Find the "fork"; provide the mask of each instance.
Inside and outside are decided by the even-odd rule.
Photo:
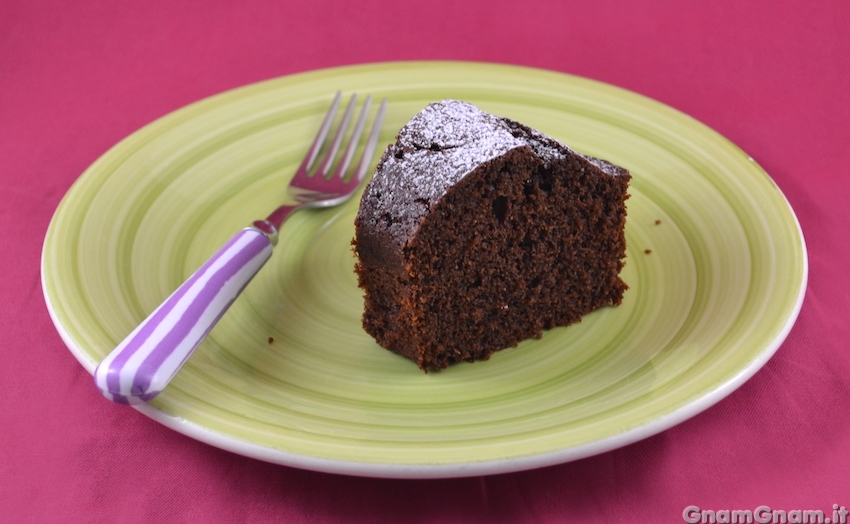
[[[338,91],[310,148],[287,188],[288,200],[263,220],[258,220],[236,234],[118,345],[96,368],[94,378],[97,387],[106,398],[121,404],[139,404],[148,401],[161,392],[246,286],[270,257],[278,239],[278,232],[287,218],[300,209],[329,207],[338,205],[349,199],[361,185],[373,157],[388,101],[383,99],[377,112],[357,169],[349,178],[344,177],[356,151],[371,105],[371,96],[366,98],[344,153],[334,173],[328,176],[350,123],[357,95],[352,95],[323,161],[313,175],[311,169],[325,141],[337,113],[341,98]]]

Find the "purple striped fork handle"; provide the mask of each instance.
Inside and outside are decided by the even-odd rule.
[[[118,403],[137,404],[148,401],[161,392],[249,282],[271,256],[275,237],[250,226],[239,232],[182,285],[99,364],[94,373],[95,384],[106,398]]]

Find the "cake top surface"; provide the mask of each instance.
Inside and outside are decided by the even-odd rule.
[[[490,114],[469,103],[453,100],[431,103],[399,130],[396,143],[389,146],[381,158],[375,175],[367,186],[362,199],[358,220],[368,222],[373,230],[386,233],[401,245],[413,234],[430,205],[440,199],[447,190],[480,165],[517,148],[528,147],[545,163],[559,157],[576,154],[608,174],[616,176],[621,169],[606,162],[580,155],[562,144],[537,131],[511,120]]]

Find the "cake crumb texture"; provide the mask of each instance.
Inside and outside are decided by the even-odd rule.
[[[444,368],[455,362],[485,360],[494,352],[515,345],[528,338],[540,338],[544,330],[571,324],[598,307],[619,305],[627,286],[619,277],[625,256],[625,204],[630,176],[628,171],[605,161],[579,154],[565,145],[516,121],[492,115],[464,102],[447,100],[429,105],[400,130],[396,140],[381,156],[375,175],[365,189],[355,223],[356,271],[360,287],[366,292],[362,327],[383,347],[413,360],[423,370]]]

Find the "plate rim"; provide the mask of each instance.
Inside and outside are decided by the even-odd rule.
[[[784,193],[761,166],[756,166],[776,188],[793,220],[801,252],[801,282],[793,307],[778,334],[757,356],[751,363],[704,395],[646,423],[598,440],[553,451],[518,457],[444,464],[421,464],[390,462],[361,462],[304,455],[247,441],[215,431],[198,423],[172,416],[148,404],[132,406],[139,412],[172,430],[218,448],[267,462],[320,472],[369,477],[419,479],[452,478],[515,472],[560,464],[592,456],[625,446],[665,431],[704,411],[730,395],[766,364],[786,339],[797,320],[803,304],[808,284],[809,264],[806,241],[797,215]],[[739,146],[709,126],[681,111],[653,98],[609,83],[573,74],[521,65],[492,62],[437,60],[411,60],[364,63],[317,69],[279,76],[235,87],[203,98],[180,107],[157,118],[124,137],[101,154],[78,177],[68,189],[52,215],[43,241],[40,260],[41,287],[50,318],[67,348],[89,374],[93,374],[96,364],[75,342],[62,323],[51,299],[45,275],[48,271],[48,243],[60,210],[68,195],[92,167],[101,159],[134,135],[181,111],[229,94],[285,79],[294,79],[305,75],[328,74],[355,69],[409,66],[471,65],[535,71],[572,78],[624,92],[642,98],[695,121],[713,132],[721,139],[749,157]]]

